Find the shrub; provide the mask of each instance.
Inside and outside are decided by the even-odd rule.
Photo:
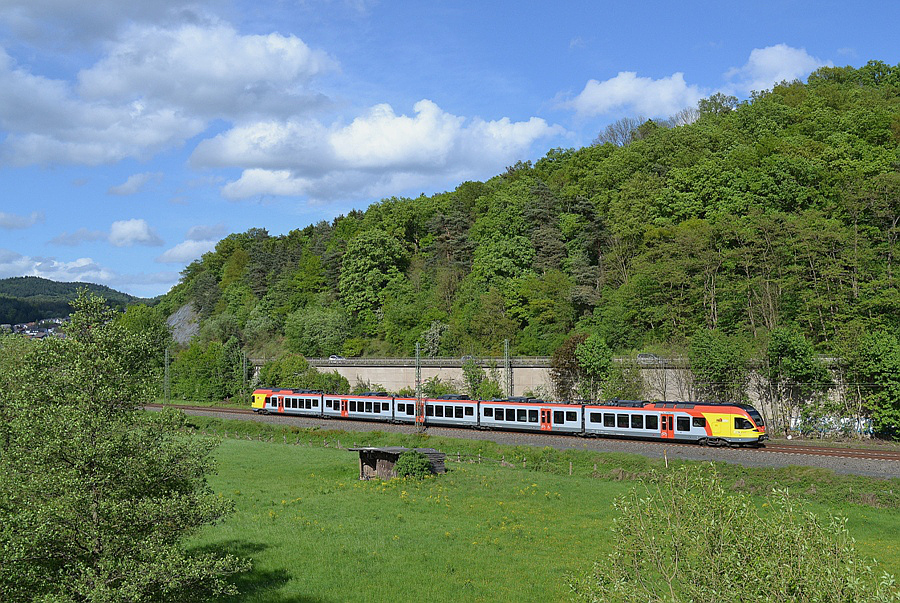
[[[747,601],[887,602],[900,600],[892,575],[877,576],[875,565],[858,555],[843,518],[821,520],[783,490],[775,490],[759,510],[748,495],[727,494],[716,473],[693,467],[686,467],[653,476],[642,486],[615,501],[621,515],[612,526],[613,538],[619,545],[606,561],[595,564],[593,571],[582,577],[570,577],[569,584],[577,600],[630,602]]]
[[[410,477],[416,479],[421,479],[432,474],[430,462],[426,456],[416,451],[407,451],[400,455],[395,465],[395,469],[398,477]]]

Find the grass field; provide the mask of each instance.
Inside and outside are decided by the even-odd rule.
[[[236,512],[223,523],[204,530],[194,541],[199,548],[229,551],[253,559],[253,570],[236,580],[243,594],[236,601],[277,603],[298,602],[382,601],[558,601],[567,599],[566,572],[580,572],[612,550],[609,526],[615,514],[611,501],[634,486],[634,482],[595,478],[588,474],[553,473],[499,465],[449,462],[446,475],[419,482],[399,480],[359,482],[357,453],[314,445],[227,438],[218,449],[219,473],[209,479],[214,489],[235,502]],[[864,554],[877,558],[888,572],[900,573],[900,511],[852,504],[812,505],[818,513],[841,513],[849,518],[849,527]]]

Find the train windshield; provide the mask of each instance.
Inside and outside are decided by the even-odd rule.
[[[766,425],[765,424],[761,415],[756,409],[750,408],[747,411],[752,420],[755,422],[758,427],[762,427]]]

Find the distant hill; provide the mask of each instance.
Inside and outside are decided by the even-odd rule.
[[[23,323],[46,318],[68,316],[71,311],[70,302],[76,299],[79,290],[86,288],[90,291],[104,297],[112,307],[123,308],[129,305],[141,303],[152,303],[153,300],[135,297],[115,290],[106,286],[81,282],[58,282],[38,277],[28,276],[0,279],[0,323]]]

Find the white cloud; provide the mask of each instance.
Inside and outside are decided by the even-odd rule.
[[[687,85],[682,72],[658,79],[640,77],[634,72],[621,72],[614,77],[604,81],[589,80],[582,91],[574,98],[564,103],[563,106],[574,110],[581,116],[592,116],[617,113],[641,114],[650,117],[665,117],[689,106],[695,106],[704,95],[703,91],[695,85]]]
[[[0,48],[0,128],[7,131],[7,135],[0,145],[0,161],[13,165],[64,163],[95,165],[112,162],[128,157],[146,157],[164,148],[178,144],[201,131],[205,127],[202,121],[182,114],[171,108],[147,109],[139,103],[112,105],[102,102],[87,102],[76,97],[65,82],[34,75],[16,66],[12,58]]]
[[[78,74],[78,85],[74,87],[68,81],[36,75],[18,64],[0,47],[0,128],[7,136],[0,139],[0,162],[15,166],[58,164],[102,165],[129,158],[146,159],[165,149],[176,147],[205,130],[213,119],[232,121],[270,117],[281,120],[327,104],[328,98],[308,87],[312,77],[337,68],[336,61],[322,51],[311,49],[300,38],[273,33],[268,35],[241,35],[228,23],[186,23],[171,28],[136,23],[124,32],[120,41],[110,43],[103,58]]]
[[[399,115],[387,104],[376,105],[347,125],[326,126],[314,121],[270,121],[241,125],[199,144],[191,158],[191,164],[201,167],[244,167],[240,180],[227,183],[222,194],[231,200],[263,195],[298,196],[306,195],[318,199],[329,199],[348,195],[394,193],[405,189],[389,187],[434,185],[437,179],[454,180],[489,176],[526,155],[534,141],[564,132],[561,127],[548,125],[543,119],[535,118],[522,122],[513,122],[506,118],[494,121],[471,120],[445,112],[431,100],[422,100],[414,105],[414,115]]]
[[[783,81],[791,81],[804,78],[810,73],[819,67],[832,65],[831,61],[824,61],[807,53],[805,49],[791,47],[785,44],[779,44],[760,49],[753,49],[747,62],[741,67],[735,67],[728,70],[725,74],[726,79],[734,80],[734,84],[740,92],[746,93],[771,89],[774,85]]]
[[[135,194],[139,192],[150,182],[157,182],[163,179],[163,173],[158,172],[152,173],[141,173],[132,175],[122,184],[110,187],[106,193],[119,196],[126,196]]]
[[[120,0],[93,0],[86,2],[79,0],[4,0],[0,5],[0,22],[5,24],[22,38],[51,45],[67,40],[90,44],[115,34],[123,22],[163,22],[195,20],[203,18],[184,0],[155,0],[151,2],[124,2]],[[196,0],[190,3],[195,7],[202,3],[213,4],[216,0]]]
[[[112,223],[108,240],[113,245],[119,247],[131,246],[135,245],[158,246],[164,243],[144,219],[132,219],[130,220],[117,221]]]
[[[65,246],[77,246],[84,242],[90,242],[108,239],[108,234],[102,231],[91,230],[82,227],[72,233],[64,232],[50,240],[50,243]]]
[[[85,281],[105,283],[115,278],[115,273],[101,266],[90,258],[79,258],[69,262],[63,262],[51,257],[30,257],[8,250],[0,249],[0,279],[15,276],[37,276],[63,282],[80,281]]]
[[[28,228],[36,224],[44,221],[45,217],[43,213],[39,212],[33,212],[27,216],[22,216],[15,214],[0,212],[0,228],[5,229],[23,229]]]
[[[274,33],[266,35],[240,35],[231,25],[220,23],[213,25],[187,25],[172,29],[153,26],[134,26],[109,48],[107,56],[90,68],[79,72],[79,93],[86,99],[126,102],[138,101],[179,108],[194,116],[234,118],[246,115],[288,116],[325,103],[325,96],[305,90],[310,79],[319,74],[336,69],[337,62],[322,51],[312,49],[297,37]]]
[[[415,116],[396,115],[390,105],[382,104],[373,107],[366,115],[356,118],[350,125],[332,132],[329,138],[330,146],[339,162],[361,169],[371,168],[400,167],[408,168],[439,165],[444,163],[461,133],[464,118],[445,113],[431,100],[421,100],[414,105]]]
[[[271,170],[254,168],[245,170],[237,181],[227,183],[222,190],[222,195],[231,200],[239,200],[251,197],[265,195],[288,196],[301,196],[309,194],[313,182],[308,179],[293,176],[290,170]]]
[[[224,224],[220,222],[214,225],[198,225],[189,229],[186,235],[186,239],[192,241],[201,241],[221,238],[225,233],[226,229]]]
[[[318,173],[336,168],[336,160],[327,144],[329,130],[317,121],[288,120],[284,122],[278,121],[264,121],[238,125],[223,133],[200,142],[191,155],[190,164],[199,167],[247,167],[273,169],[292,169],[309,173]]]
[[[167,263],[186,264],[200,257],[205,253],[214,249],[217,241],[213,240],[187,240],[167,250],[164,253],[157,257],[155,261],[161,263]]]

